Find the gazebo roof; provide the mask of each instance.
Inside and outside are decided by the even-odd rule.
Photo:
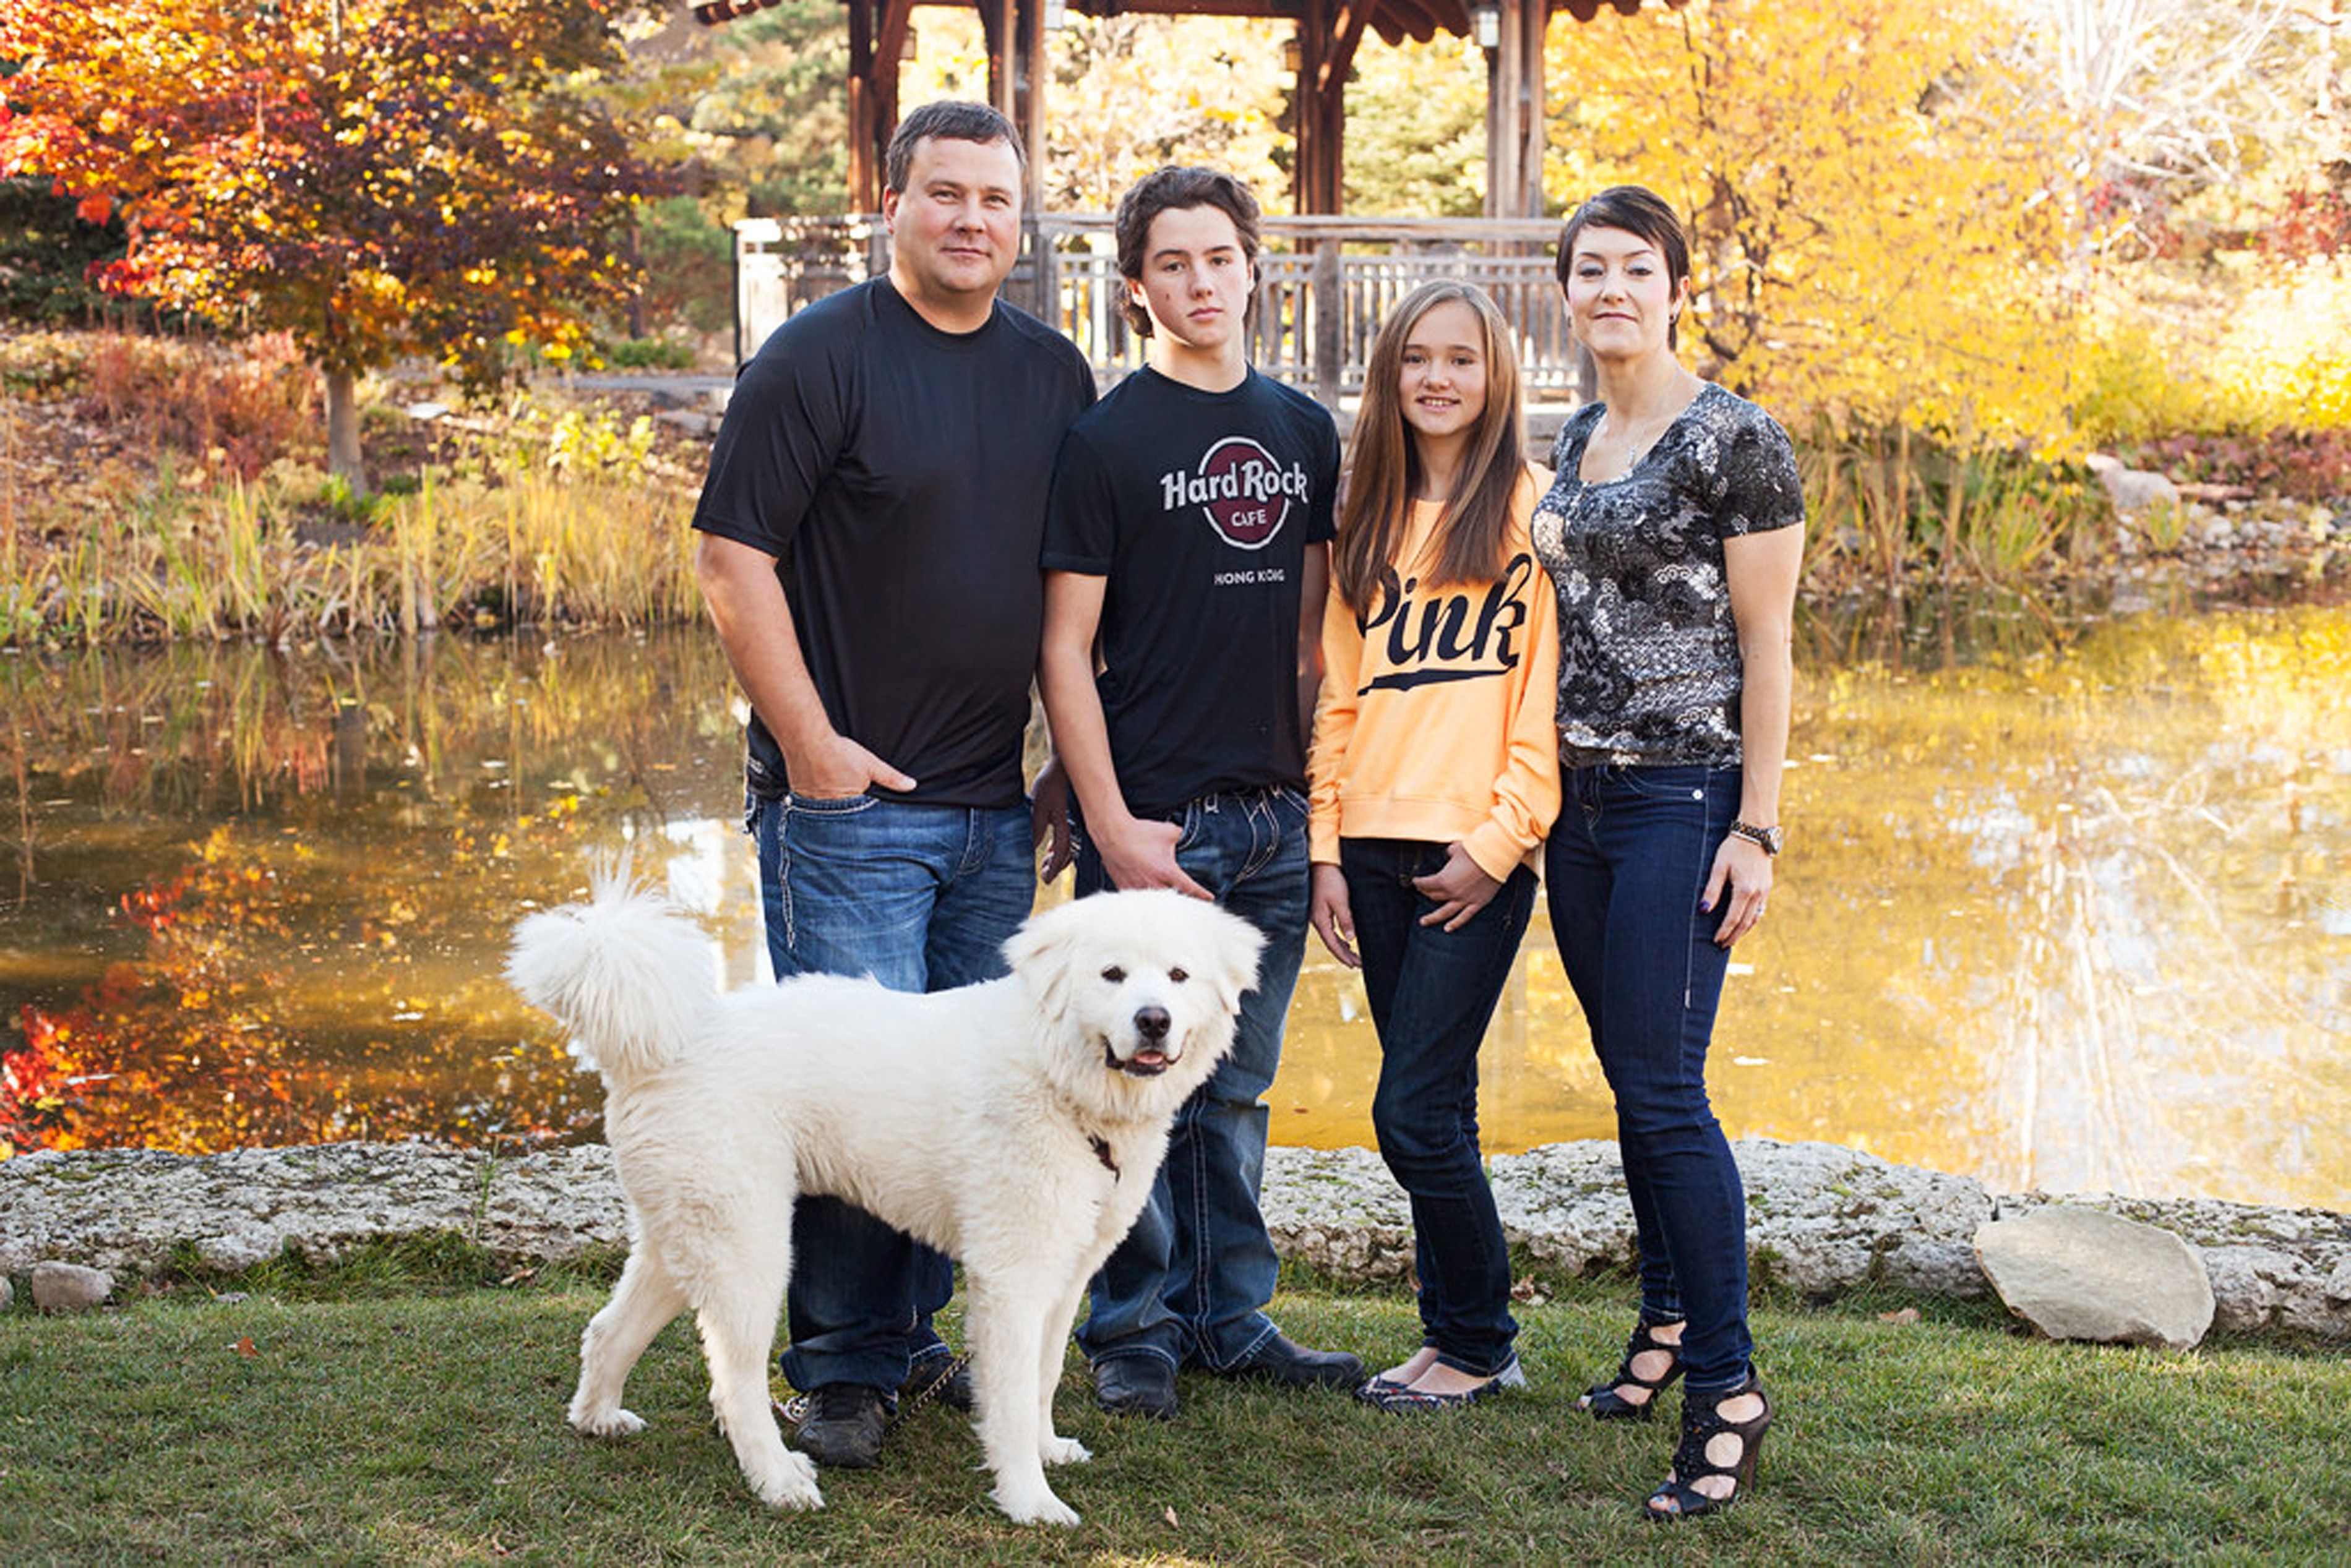
[[[1393,46],[1406,39],[1426,43],[1440,32],[1466,37],[1475,36],[1468,0],[1371,0],[1364,27]],[[1094,17],[1123,14],[1221,16],[1300,19],[1306,9],[1305,0],[1070,0],[1070,8]],[[1565,12],[1580,22],[1590,22],[1604,8],[1628,16],[1640,11],[1645,0],[1547,0],[1547,15]],[[778,0],[705,0],[692,8],[696,18],[706,24],[720,23],[775,4]],[[925,4],[977,5],[981,0],[919,0]],[[1687,0],[1662,0],[1667,7],[1679,9]]]
[[[1475,35],[1467,0],[1369,0],[1366,28],[1392,45],[1409,39],[1426,43],[1441,32],[1466,37]],[[1071,8],[1095,16],[1125,13],[1253,16],[1296,19],[1305,11],[1303,0],[1071,0]],[[1548,13],[1567,12],[1580,21],[1590,21],[1604,8],[1629,16],[1641,10],[1643,0],[1549,0]],[[1664,0],[1677,9],[1687,0]]]
[[[874,212],[881,199],[881,164],[890,129],[897,120],[898,70],[916,3],[958,5],[979,12],[990,57],[988,99],[1015,123],[1031,147],[1045,144],[1048,31],[1056,10],[1102,16],[1123,13],[1259,17],[1290,20],[1297,25],[1297,160],[1291,177],[1299,213],[1338,213],[1341,204],[1345,86],[1355,50],[1365,37],[1427,42],[1440,32],[1476,39],[1486,50],[1489,74],[1487,200],[1489,217],[1540,215],[1542,206],[1544,31],[1560,11],[1588,23],[1604,8],[1632,16],[1649,2],[1677,9],[1687,0],[842,0],[849,24],[850,184],[858,211]],[[692,15],[707,26],[778,4],[778,0],[699,0]],[[1040,174],[1031,164],[1029,198],[1035,204]]]

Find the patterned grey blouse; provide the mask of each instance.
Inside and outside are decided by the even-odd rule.
[[[1723,539],[1802,523],[1803,503],[1792,447],[1781,425],[1756,405],[1709,382],[1630,471],[1615,479],[1587,485],[1577,475],[1584,447],[1605,409],[1597,402],[1578,410],[1562,428],[1551,456],[1556,478],[1531,519],[1534,546],[1556,589],[1561,643],[1557,715],[1562,764],[1736,765],[1740,761],[1740,711],[1742,670],[1723,565]]]

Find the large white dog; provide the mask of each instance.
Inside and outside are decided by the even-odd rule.
[[[998,1504],[1017,1522],[1077,1522],[1046,1481],[1044,1466],[1087,1459],[1087,1449],[1054,1432],[1051,1403],[1084,1284],[1134,1224],[1163,1159],[1173,1115],[1229,1050],[1239,998],[1254,981],[1261,938],[1246,921],[1168,891],[1103,894],[1037,915],[1006,945],[1011,976],[930,996],[892,993],[872,980],[811,977],[718,995],[708,939],[680,912],[614,877],[590,902],[530,915],[518,926],[507,974],[520,994],[576,1033],[573,1052],[604,1076],[607,1134],[632,1215],[632,1249],[612,1299],[588,1324],[569,1423],[593,1436],[625,1436],[644,1424],[620,1404],[625,1377],[655,1333],[684,1309],[697,1313],[717,1417],[754,1491],[777,1507],[821,1506],[813,1465],[781,1441],[770,1407],[767,1368],[789,1270],[789,1215],[798,1192],[837,1195],[960,1260],[965,1271],[977,1424]]]

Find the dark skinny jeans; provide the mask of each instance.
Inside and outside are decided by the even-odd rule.
[[[1437,905],[1411,882],[1444,868],[1447,847],[1426,841],[1343,838],[1341,853],[1367,997],[1382,1049],[1382,1066],[1372,1113],[1380,1152],[1411,1202],[1424,1343],[1437,1350],[1439,1362],[1472,1376],[1493,1376],[1510,1363],[1517,1325],[1509,1310],[1512,1280],[1507,1245],[1482,1162],[1478,1123],[1478,1051],[1531,915],[1535,888],[1533,871],[1520,866],[1478,914],[1453,932],[1418,923]]]
[[[1562,808],[1546,845],[1545,884],[1555,939],[1615,1102],[1620,1150],[1641,1249],[1642,1317],[1650,1322],[1687,1322],[1678,1352],[1690,1389],[1705,1392],[1737,1386],[1750,1371],[1744,1195],[1740,1176],[1708,1096],[1703,1069],[1729,955],[1711,941],[1723,911],[1698,909],[1717,851],[1737,810],[1741,779],[1738,768],[1598,766],[1565,769]]]

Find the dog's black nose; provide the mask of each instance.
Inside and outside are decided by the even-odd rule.
[[[1165,1040],[1170,1027],[1170,1016],[1165,1009],[1156,1006],[1147,1006],[1138,1009],[1133,1017],[1137,1032],[1145,1039],[1153,1041]]]

